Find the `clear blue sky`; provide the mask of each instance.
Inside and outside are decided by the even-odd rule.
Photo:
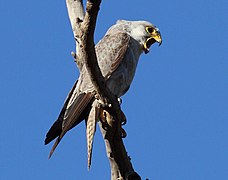
[[[122,1],[103,1],[101,6],[95,36],[96,42],[102,37],[107,29],[119,19],[136,20],[149,20],[160,28],[163,38],[163,45],[159,47],[153,46],[149,55],[142,55],[135,79],[128,93],[123,99],[123,108],[128,120],[128,124],[124,127],[128,134],[125,143],[135,169],[143,179],[158,180],[226,180],[228,176],[228,55],[228,4],[227,0],[160,1],[143,0]],[[48,155],[52,145],[44,146],[43,142],[47,131],[57,117],[66,96],[78,75],[78,71],[70,54],[74,47],[74,42],[67,14],[65,1],[31,1],[27,0],[21,1],[0,1],[0,47],[1,51],[0,56],[0,110],[1,114],[0,139],[0,180],[26,180],[24,179],[41,180],[102,179],[107,180],[110,176],[109,163],[106,156],[103,140],[98,129],[95,137],[94,150],[91,171],[87,171],[86,140],[84,123],[68,133],[63,140],[52,158],[48,161]]]

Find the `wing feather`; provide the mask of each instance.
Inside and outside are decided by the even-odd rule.
[[[130,37],[127,33],[125,33],[119,32],[119,33],[108,35],[105,36],[96,46],[96,54],[97,52],[99,66],[102,72],[103,75],[107,80],[111,75],[120,65],[121,64],[128,47],[129,47]]]
[[[85,109],[92,99],[94,95],[94,93],[90,92],[88,93],[83,93],[78,96],[75,100],[71,107],[71,109],[67,115],[67,116],[64,117],[65,123],[62,129],[61,133],[56,140],[50,152],[49,157],[50,158],[61,140],[68,130],[69,130],[73,127],[80,122],[81,122],[81,119],[79,117]]]
[[[64,117],[64,116],[68,103],[69,102],[76,87],[78,81],[76,81],[73,86],[68,95],[65,101],[61,111],[57,119],[51,127],[47,134],[46,133],[45,145],[49,143],[58,136],[59,136],[62,130],[62,125]]]

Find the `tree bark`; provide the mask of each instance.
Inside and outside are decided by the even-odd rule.
[[[102,74],[98,65],[94,42],[94,34],[98,12],[100,7],[101,0],[87,0],[86,7],[86,11],[85,13],[82,0],[66,0],[67,7],[70,20],[73,32],[76,42],[76,54],[74,54],[79,70],[85,65],[89,74],[97,94],[99,98],[104,103],[104,107],[102,107],[108,118],[108,123],[104,120],[99,122],[100,128],[105,142],[107,155],[109,159],[110,163],[111,171],[111,179],[114,180],[121,179],[125,180],[130,179],[136,180],[141,179],[139,175],[135,172],[128,156],[122,140],[122,131],[121,122],[125,120],[124,114],[121,110],[119,103],[117,99],[111,92],[107,86],[104,78]]]

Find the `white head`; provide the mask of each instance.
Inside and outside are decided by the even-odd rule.
[[[161,35],[158,28],[149,22],[145,21],[134,21],[118,20],[117,23],[108,30],[107,34],[111,32],[113,33],[116,32],[123,32],[127,33],[141,45],[145,53],[148,53],[149,51],[150,46],[156,42],[158,42],[160,46],[162,42],[162,40]]]

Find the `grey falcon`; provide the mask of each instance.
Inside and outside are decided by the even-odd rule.
[[[126,93],[129,88],[134,77],[139,58],[143,51],[146,55],[149,51],[150,46],[156,42],[160,45],[162,41],[161,35],[158,28],[152,24],[146,21],[134,21],[118,20],[116,24],[110,27],[104,37],[99,41],[95,47],[98,63],[103,76],[105,77],[108,88],[119,98]],[[81,68],[79,77],[67,97],[58,118],[51,127],[47,134],[46,133],[45,145],[49,143],[57,137],[56,141],[50,153],[50,157],[61,140],[66,133],[85,119],[87,126],[87,135],[88,153],[89,157],[92,150],[92,139],[96,128],[94,128],[96,121],[99,121],[100,116],[96,114],[98,101],[95,97],[94,88],[85,66],[82,66]],[[91,157],[90,156],[88,160],[89,162]]]

